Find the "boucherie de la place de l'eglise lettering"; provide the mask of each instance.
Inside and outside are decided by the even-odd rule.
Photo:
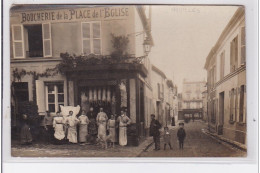
[[[128,8],[120,7],[122,8],[117,7],[111,8],[107,7],[109,8],[102,8],[96,9],[98,8],[92,9],[72,9],[57,11],[34,12],[25,13],[21,13],[21,23],[30,22],[53,21],[58,20],[78,20],[82,19],[101,18],[107,18],[124,17],[129,15]]]

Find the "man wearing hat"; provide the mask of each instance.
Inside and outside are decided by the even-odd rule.
[[[158,120],[155,119],[155,115],[153,114],[151,114],[151,117],[152,121],[151,119],[150,130],[150,135],[153,136],[154,141],[155,145],[155,149],[153,150],[160,150],[160,134],[159,130],[161,127],[161,125]]]
[[[184,140],[186,136],[186,133],[184,129],[184,123],[179,123],[179,127],[180,127],[178,130],[177,135],[179,143],[179,148],[182,149],[183,149]]]

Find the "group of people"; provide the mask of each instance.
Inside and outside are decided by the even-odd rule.
[[[150,133],[150,135],[154,137],[153,138],[155,145],[155,149],[153,150],[160,150],[160,139],[161,135],[160,130],[162,127],[159,121],[155,119],[155,115],[153,113],[151,116]],[[177,132],[177,136],[179,143],[179,148],[182,149],[183,149],[184,142],[185,136],[186,138],[186,133],[184,129],[184,123],[179,123],[180,128],[179,128]],[[172,149],[171,142],[171,137],[169,132],[169,128],[168,127],[164,127],[163,139],[164,145],[164,150],[165,150],[167,145],[169,145],[170,149]]]
[[[116,115],[111,115],[110,120],[104,111],[102,107],[99,109],[99,113],[95,114],[93,107],[90,107],[89,112],[82,110],[79,116],[73,116],[73,111],[69,111],[69,115],[67,116],[61,115],[61,112],[57,112],[55,116],[51,116],[49,112],[46,112],[43,123],[47,134],[46,138],[48,143],[63,144],[67,142],[72,144],[79,143],[88,143],[92,144],[101,143],[104,148],[107,148],[107,143],[114,147],[116,142],[119,142],[119,145],[123,146],[127,145],[127,127],[131,122],[130,118],[126,114],[126,110],[124,109],[121,110],[121,115],[116,119]],[[27,124],[26,129],[27,129],[26,134],[30,134],[30,130]],[[22,136],[26,136],[21,134],[21,140],[25,138]],[[30,138],[30,143],[32,140]]]
[[[89,112],[82,110],[80,116],[73,116],[73,111],[69,111],[69,116],[63,116],[59,111],[53,118],[48,111],[44,119],[44,126],[47,132],[47,140],[49,143],[62,144],[67,141],[73,144],[78,143],[88,143],[95,144],[98,142],[102,143],[103,148],[107,148],[107,143],[114,147],[116,142],[123,146],[127,145],[127,127],[131,122],[130,118],[126,114],[126,110],[124,109],[121,110],[121,115],[116,119],[116,115],[111,115],[110,120],[105,112],[104,112],[102,107],[100,108],[99,113],[95,114],[93,107],[91,107]],[[160,130],[162,127],[158,120],[155,119],[155,115],[153,113],[151,116],[150,133],[154,140],[155,146],[155,150],[160,150]],[[21,131],[21,140],[22,144],[30,144],[32,141],[32,136],[30,132],[30,129],[27,123],[27,115],[23,115],[23,125]],[[183,150],[184,141],[186,134],[184,127],[184,123],[179,123],[180,127],[177,132],[177,136],[179,143],[179,148]],[[168,127],[164,127],[163,142],[164,140],[164,151],[167,145],[172,149],[170,138],[171,138]]]

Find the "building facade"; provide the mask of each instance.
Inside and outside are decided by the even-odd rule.
[[[177,87],[173,85],[173,84],[172,80],[167,79],[166,75],[160,69],[153,65],[152,66],[151,70],[152,69],[151,73],[152,79],[153,97],[154,113],[159,122],[165,127],[165,126],[169,126],[171,123],[171,119],[174,115],[175,109],[174,103],[175,91]]]
[[[244,8],[240,7],[235,13],[220,36],[217,42],[212,49],[206,59],[205,68],[207,72],[208,109],[208,118],[210,131],[215,132],[224,137],[242,144],[246,144],[246,68],[245,39],[245,13]]]
[[[202,98],[202,92],[204,89],[206,85],[206,82],[204,81],[186,81],[184,78],[183,82],[183,86],[182,97],[181,96],[182,102],[182,106],[181,104],[182,110],[182,118],[184,118],[186,116],[190,118],[202,118],[202,109],[203,105]]]
[[[208,122],[208,111],[207,113],[208,109],[208,105],[207,98],[208,100],[207,94],[207,90],[206,90],[202,92],[202,117],[203,121]]]
[[[87,6],[81,5],[77,6],[59,5],[31,5],[21,6],[13,6],[10,12],[11,57],[11,79],[13,95],[12,96],[12,106],[15,110],[18,105],[25,101],[34,101],[38,106],[38,113],[41,117],[47,111],[54,113],[60,110],[60,105],[69,106],[75,106],[80,105],[82,110],[88,111],[90,106],[93,106],[96,112],[102,106],[108,115],[115,114],[120,115],[120,110],[123,106],[127,108],[127,115],[132,119],[133,125],[131,134],[134,141],[138,144],[141,139],[146,136],[146,131],[149,127],[148,118],[151,112],[152,106],[152,96],[151,79],[149,71],[151,71],[149,59],[145,46],[153,46],[150,25],[151,9],[147,6]],[[119,49],[116,43],[118,40],[124,43]],[[18,112],[14,111],[12,118],[16,120]],[[58,72],[52,72],[58,69]]]

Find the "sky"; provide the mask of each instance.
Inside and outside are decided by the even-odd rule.
[[[210,51],[217,41],[222,32],[235,12],[237,8],[236,6],[152,6],[152,23],[151,30],[154,44],[149,55],[152,63],[166,74],[167,78],[172,79],[174,83],[178,86],[178,92],[182,92],[182,83],[184,78],[188,81],[202,81],[207,79],[206,75],[206,71],[204,68],[206,58]]]

